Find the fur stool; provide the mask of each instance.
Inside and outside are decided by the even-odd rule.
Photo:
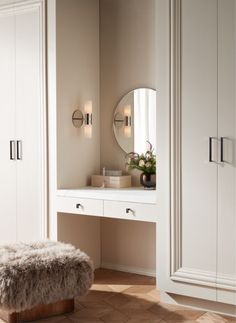
[[[0,246],[0,318],[8,322],[26,322],[41,318],[73,311],[74,307],[74,298],[86,294],[93,281],[93,266],[88,256],[71,245],[58,242],[45,241],[30,243],[22,243]]]

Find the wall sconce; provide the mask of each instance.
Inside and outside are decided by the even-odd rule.
[[[84,124],[84,133],[85,137],[90,138],[92,137],[92,101],[87,101],[84,106],[84,114],[78,109],[73,112],[72,118],[72,122],[74,126],[74,127],[79,128]]]
[[[124,107],[123,114],[119,112],[115,114],[114,121],[115,126],[118,128],[124,128],[124,136],[128,138],[130,138],[132,134],[132,121],[131,110],[131,106],[129,105],[127,105]]]

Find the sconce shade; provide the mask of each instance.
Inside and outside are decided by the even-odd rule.
[[[90,125],[85,125],[84,128],[84,136],[87,138],[92,138],[92,126]]]
[[[127,138],[131,138],[132,133],[132,129],[131,126],[125,126],[124,129],[124,136]]]
[[[131,116],[131,105],[126,105],[124,108],[124,116]]]
[[[86,101],[84,105],[84,110],[85,114],[92,114],[92,101]]]

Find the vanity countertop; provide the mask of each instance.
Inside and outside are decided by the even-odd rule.
[[[88,186],[90,187],[84,187],[76,189],[57,189],[57,196],[66,197],[74,197],[85,198],[98,199],[116,201],[134,202],[138,203],[142,203],[155,204],[157,195],[156,190],[146,190],[141,187],[136,187],[116,189],[112,188],[98,188]]]

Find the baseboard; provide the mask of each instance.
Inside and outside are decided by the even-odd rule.
[[[109,263],[103,262],[101,264],[101,268],[108,269],[109,269],[126,272],[136,274],[153,277],[156,277],[156,272],[152,270],[149,270],[144,268],[128,266],[116,264]]]
[[[231,305],[223,303],[212,301],[195,298],[175,294],[171,293],[167,293],[163,291],[160,291],[160,296],[161,302],[171,304],[180,305],[186,307],[195,308],[193,309],[208,311],[220,314],[227,315],[234,317],[236,317],[236,309],[234,305]]]

